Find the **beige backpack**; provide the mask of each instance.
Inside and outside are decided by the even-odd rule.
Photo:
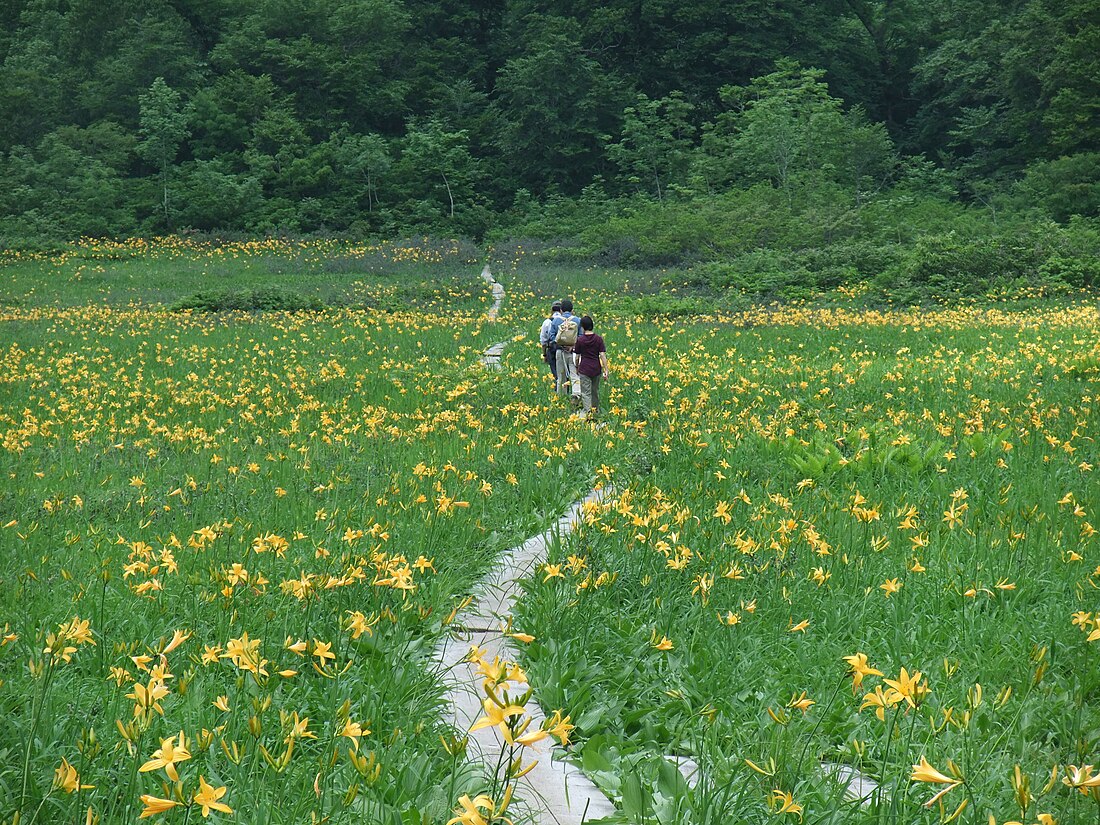
[[[578,325],[576,321],[571,318],[568,318],[560,324],[555,341],[559,346],[566,347],[571,347],[576,344],[578,336]]]

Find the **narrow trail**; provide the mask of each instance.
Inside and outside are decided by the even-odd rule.
[[[517,651],[509,637],[504,636],[501,627],[509,621],[513,602],[521,596],[520,581],[535,571],[546,558],[548,547],[572,530],[587,506],[600,501],[604,493],[595,490],[572,504],[558,520],[545,531],[508,550],[498,559],[496,567],[474,588],[482,597],[454,619],[454,631],[438,643],[432,657],[445,679],[448,720],[457,730],[467,731],[482,714],[482,680],[474,666],[466,660],[472,644],[484,650],[489,658],[517,659]],[[521,779],[517,788],[519,820],[544,825],[577,825],[615,813],[614,804],[572,763],[552,760],[552,746],[542,745],[535,768]],[[469,754],[490,766],[496,764],[505,744],[495,726],[469,733]],[[505,293],[486,263],[480,277],[491,286],[494,301],[487,315],[487,322],[496,322]],[[501,369],[501,358],[508,342],[497,342],[487,348],[479,361],[489,369]],[[531,685],[536,693],[527,707],[534,728],[541,725],[545,717],[537,701],[538,685]]]
[[[484,594],[477,604],[456,618],[455,625],[464,629],[439,643],[434,658],[448,673],[448,690],[446,696],[451,724],[466,732],[482,714],[482,677],[466,659],[472,644],[484,649],[487,658],[517,659],[517,652],[511,639],[503,635],[500,628],[510,617],[511,605],[520,595],[519,581],[533,572],[546,557],[547,547],[561,536],[570,531],[587,503],[599,501],[601,494],[595,491],[573,504],[551,528],[508,551],[477,589]],[[522,812],[539,825],[576,825],[613,814],[615,806],[577,767],[567,761],[554,761],[547,745],[533,770],[520,780],[516,793],[528,809]],[[470,733],[469,744],[471,755],[493,765],[504,748],[504,741],[496,727],[489,727]],[[539,727],[546,717],[537,703],[538,685],[532,685],[536,697],[527,705],[533,728]]]
[[[448,720],[455,728],[466,732],[482,714],[482,678],[466,658],[473,644],[485,651],[488,658],[517,659],[517,649],[501,629],[511,621],[511,605],[521,597],[519,582],[530,575],[546,560],[548,547],[573,531],[588,505],[601,503],[609,493],[606,489],[594,489],[581,499],[573,502],[562,516],[544,532],[503,553],[496,566],[475,588],[483,596],[455,619],[452,633],[440,641],[433,652],[433,660],[445,675]],[[539,825],[578,825],[615,814],[615,806],[603,792],[573,764],[564,760],[554,761],[548,745],[538,756],[537,764],[519,783],[521,819]],[[863,807],[890,797],[876,781],[850,765],[822,762],[819,769],[843,787],[844,798]],[[469,733],[470,755],[488,765],[495,765],[505,745],[495,726]],[[504,287],[495,279],[487,262],[480,276],[490,286],[493,300],[485,321],[495,323],[506,295]],[[677,768],[690,788],[696,786],[704,777],[698,763],[690,757],[669,755],[664,757]],[[488,345],[479,360],[482,367],[500,371],[507,340]],[[534,699],[527,705],[533,728],[541,725],[545,717],[537,701],[537,685],[528,685],[534,689]]]
[[[494,323],[498,320],[500,309],[506,294],[502,285],[496,281],[491,272],[490,266],[486,262],[480,277],[490,286],[493,302],[486,315],[487,322]],[[483,353],[480,359],[480,363],[487,368],[497,370],[501,369],[501,359],[508,342],[497,342],[490,345]]]

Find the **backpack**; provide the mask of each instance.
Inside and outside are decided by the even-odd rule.
[[[578,322],[572,317],[563,320],[559,327],[555,337],[555,341],[559,346],[566,347],[571,347],[575,345],[578,337]]]
[[[551,346],[555,346],[557,335],[563,322],[570,317],[562,314],[552,317],[548,338]]]

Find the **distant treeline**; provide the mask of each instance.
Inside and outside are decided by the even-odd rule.
[[[898,235],[885,203],[920,221],[919,204],[933,202],[936,221],[972,210],[994,225],[1100,214],[1100,5],[1094,0],[770,0],[463,2],[452,0],[4,0],[0,16],[0,240],[195,230],[329,232],[395,236],[417,230],[469,236],[569,233],[602,254],[653,262],[721,257],[726,237],[715,235],[714,220],[740,214],[754,221],[751,232],[738,222],[735,253],[867,237],[866,222]],[[660,248],[663,220],[651,215],[668,208],[678,237]],[[797,226],[814,227],[804,238],[783,240]]]

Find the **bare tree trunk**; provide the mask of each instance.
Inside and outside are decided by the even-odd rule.
[[[447,178],[446,174],[441,172],[441,177],[443,178],[448,194],[450,205],[450,218],[454,218],[454,201],[452,191]]]
[[[168,180],[168,166],[166,161],[162,166],[162,205],[164,213],[166,229],[170,229],[169,216],[169,207],[168,188],[167,184]]]

